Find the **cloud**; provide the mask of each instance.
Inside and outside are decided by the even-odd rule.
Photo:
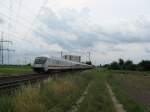
[[[150,37],[149,39],[150,34],[149,29],[150,31],[150,18],[144,18],[143,16],[143,20],[140,20],[140,18],[137,18],[129,20],[120,21],[120,23],[118,20],[118,25],[116,25],[110,26],[110,29],[109,30],[105,30],[104,35],[105,35],[110,38],[109,39],[109,40],[117,43],[124,43],[122,44],[127,43],[149,43],[150,41]],[[149,20],[146,20],[147,19]]]
[[[3,24],[4,22],[4,21],[1,17],[0,19],[0,24]]]
[[[39,11],[44,2],[43,0],[23,0],[22,3],[15,2],[11,5],[13,5],[12,10],[8,9],[10,2],[6,0],[1,3],[0,9],[2,14],[0,16],[0,30],[4,32],[4,36],[5,40],[12,40],[14,45],[10,47],[16,50],[15,54],[16,61],[19,56],[23,63],[25,55],[30,55],[31,57],[43,55],[48,56],[54,55],[59,56],[58,52],[62,51],[75,52],[84,52],[89,51],[93,52],[96,61],[104,63],[109,62],[120,57],[125,57],[123,58],[132,57],[136,60],[142,57],[149,57],[150,45],[149,47],[150,39],[150,25],[149,8],[147,0],[140,1],[135,4],[134,1],[126,0],[121,1],[117,0],[101,0],[103,1],[95,0],[65,0],[61,3],[60,0],[49,1],[43,11]],[[40,15],[37,13],[40,12]],[[140,16],[136,15],[140,14]],[[6,46],[7,49],[7,43]]]
[[[88,17],[84,15],[82,16],[83,11],[84,9],[80,11],[72,10],[74,9],[60,10],[61,14],[58,12],[56,12],[49,8],[45,8],[44,13],[40,16],[40,20],[39,18],[41,24],[37,24],[38,30],[33,32],[34,36],[38,38],[44,43],[51,45],[52,44],[56,44],[61,48],[64,50],[73,52],[77,51],[90,50],[90,49],[98,55],[98,53],[105,55],[105,56],[111,58],[108,60],[112,60],[120,57],[124,57],[125,58],[133,56],[134,54],[138,55],[142,52],[144,54],[149,51],[144,49],[147,47],[144,45],[150,43],[150,37],[149,39],[150,33],[149,34],[150,26],[150,21],[149,17],[141,16],[139,17],[120,20],[118,20],[118,22],[110,24],[109,26],[105,25],[98,25],[93,24],[87,19]],[[87,14],[91,12],[87,9],[86,8]]]
[[[95,43],[96,44],[98,40],[98,36],[95,32],[91,32],[90,29],[89,25],[85,20],[85,16],[82,16],[81,13],[74,10],[67,10],[67,12],[64,12],[63,16],[59,15],[58,17],[57,14],[51,9],[45,9],[44,13],[40,16],[40,22],[44,24],[43,25],[39,25],[39,29],[38,31],[34,31],[33,34],[40,38],[45,42],[49,44],[50,44],[54,43],[67,50],[76,50],[84,48],[93,47]],[[88,11],[87,7],[86,9],[83,9],[82,14],[84,11]]]

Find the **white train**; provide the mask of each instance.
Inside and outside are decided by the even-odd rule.
[[[34,63],[32,67],[35,72],[43,72],[54,71],[58,71],[71,70],[86,69],[90,69],[94,67],[92,65],[88,65],[83,63],[75,62],[63,59],[52,58],[44,57],[36,57]]]

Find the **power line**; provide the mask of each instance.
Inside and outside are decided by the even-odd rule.
[[[91,61],[91,53],[89,51],[89,61]]]
[[[12,21],[13,9],[13,4],[12,0],[9,0],[10,4],[9,5],[9,15],[8,28],[8,33],[9,32],[11,32],[11,27],[12,23],[11,19]],[[8,34],[8,38],[10,36],[9,33]]]
[[[29,15],[29,13],[31,13],[30,17],[32,15],[35,14],[34,20],[32,20],[32,22],[30,20],[27,19],[29,16],[21,16],[21,15],[18,16],[21,18],[22,22],[24,21],[24,22],[27,22],[24,24],[24,27],[26,25],[27,28],[27,24],[31,25],[29,27],[30,27],[29,29],[31,29],[31,27],[32,27],[35,21],[39,16],[41,12],[48,1],[48,0],[46,0],[40,8],[37,15],[35,13],[31,13],[32,11],[27,11],[27,13]],[[8,8],[6,5],[1,5],[7,9],[8,9],[7,12],[10,13],[10,7],[12,8],[12,2]],[[10,18],[11,17],[1,12],[0,12],[0,15],[7,17],[7,18]],[[18,8],[19,8],[18,10],[24,5],[21,5],[21,2],[22,0],[20,0],[20,2],[19,2],[19,7]],[[15,19],[12,19],[13,20],[13,22],[18,23],[18,21],[15,20]],[[18,14],[16,14],[14,16],[17,16]],[[41,24],[42,22],[39,21]],[[26,8],[26,10],[29,10]],[[11,2],[12,0],[10,0]],[[19,20],[21,22],[20,19]],[[27,24],[26,24],[27,23]]]
[[[22,4],[22,0],[19,0],[18,2],[17,11],[15,16],[16,20],[15,25],[14,23],[14,28],[16,31],[17,23],[19,22],[16,22],[20,19],[17,19],[20,17],[20,13]]]
[[[4,51],[7,51],[9,56],[9,52],[12,52],[13,51],[14,52],[14,50],[8,48],[4,48],[4,45],[5,43],[11,43],[12,44],[12,41],[9,41],[9,40],[5,40],[3,38],[4,37],[4,33],[3,32],[1,32],[1,40],[0,40],[0,56],[1,56],[1,60],[0,60],[2,65],[4,64]],[[8,56],[8,57],[10,57]],[[8,60],[9,60],[9,59]]]
[[[20,19],[17,21],[15,19],[11,18],[11,21],[15,22],[15,23],[18,23],[24,26],[27,27],[27,23],[29,26],[32,23],[26,19],[23,19],[23,16],[22,19],[20,20]],[[0,15],[6,17],[9,20],[10,16],[5,14],[4,13],[0,12]],[[27,22],[23,24],[23,22]],[[21,21],[21,20],[23,20]]]
[[[45,0],[41,7],[40,8],[38,12],[38,13],[33,20],[32,25],[31,23],[30,27],[26,33],[25,31],[25,37],[29,35],[28,34],[30,31],[32,27],[33,26],[34,26],[36,20],[40,15],[40,14],[44,8],[48,1],[49,0]]]
[[[19,38],[23,35],[19,35],[15,32],[10,32],[12,33],[8,32],[12,35],[11,36],[19,37],[17,39],[21,40],[22,41],[26,41],[28,43],[33,45],[33,41],[30,39],[31,40],[24,38]],[[35,42],[34,44],[34,48],[35,47],[39,46],[39,43],[38,46]],[[0,31],[0,32],[4,32],[2,31]],[[42,45],[42,44],[41,43],[41,45]]]
[[[26,28],[31,30],[31,27],[32,27],[33,32],[34,31],[35,31],[39,32],[36,30],[40,30],[36,27],[35,29],[33,26],[34,24],[35,21],[32,22],[34,23],[29,22],[30,21],[26,21],[26,19],[21,19],[23,20],[22,23],[24,20],[25,23],[23,24],[19,23],[22,21],[19,22],[11,18],[10,22],[11,21],[12,21],[16,23],[18,23],[26,27],[28,27]],[[35,19],[36,20],[38,16],[39,16],[45,5],[48,1],[49,0],[46,0],[42,6],[41,7],[38,14],[36,15]],[[10,18],[10,15],[9,17],[3,13],[0,13],[0,15],[2,15],[6,17]],[[41,24],[42,22],[42,26],[43,25],[47,26],[48,25],[43,23],[44,22],[39,21]],[[27,25],[27,24],[26,23],[30,25],[31,25],[31,26],[28,26]],[[26,36],[25,34],[24,39]],[[19,2],[19,4],[20,4],[20,3]],[[12,6],[11,5],[11,7],[12,7]],[[20,5],[20,7],[21,7],[21,6]],[[33,24],[33,25],[32,25],[31,24]],[[27,30],[27,32],[28,32],[28,31]]]
[[[22,16],[21,15],[19,16],[21,18],[22,22],[24,21],[24,22],[27,22],[25,23],[26,26],[26,23],[27,23],[30,25],[33,23],[33,21],[32,22],[29,20],[27,19],[29,16]],[[12,5],[12,3],[10,3],[10,6],[8,7],[6,5],[4,5],[8,9],[7,12],[9,14],[10,13],[10,7],[11,9],[11,10],[13,5]],[[5,16],[5,17],[10,18],[10,15],[7,15],[6,13],[5,14],[4,13],[0,12],[0,15]],[[21,9],[21,7],[22,5],[21,5],[21,2],[22,0],[20,0],[20,3],[19,3],[19,9],[18,9],[20,11],[19,9]],[[15,20],[15,19],[12,19],[14,23],[15,22],[16,23],[17,22],[18,23],[18,21]],[[27,14],[30,13],[31,11],[28,11],[28,13]],[[17,16],[18,14],[15,14],[14,16]],[[21,22],[19,18],[19,21]],[[12,0],[9,1],[11,2]],[[32,14],[33,15],[34,13]],[[12,12],[12,10],[11,11]],[[27,9],[27,8],[26,9]],[[31,16],[31,15],[30,15]],[[36,16],[36,15],[35,15]],[[35,18],[36,18],[36,17]],[[40,22],[40,21],[39,22]]]
[[[28,7],[23,7],[23,5],[20,5],[22,4],[22,0],[20,0],[20,3],[19,2],[20,7],[21,9],[21,7],[25,9],[24,12],[25,10],[27,15],[28,13],[28,17],[30,14],[30,16],[34,14],[35,14],[31,9],[30,11]],[[4,9],[5,7],[8,12],[9,12],[9,6],[5,5],[7,4],[2,4],[2,2],[0,5],[4,7]]]
[[[37,19],[44,7],[48,0],[45,0],[44,4],[42,5],[40,9],[38,14],[36,15],[34,20],[35,20]],[[36,31],[39,32],[38,30],[40,29],[35,30],[37,29],[33,29],[32,25],[33,26],[35,21],[33,21],[33,22],[30,28],[28,29],[32,29],[31,28]],[[26,40],[26,38],[25,38],[21,40]],[[30,43],[33,41],[28,41]],[[13,21],[17,22],[19,21],[15,21],[15,20]],[[31,24],[29,22],[26,23]],[[45,24],[41,23],[44,25],[47,25]],[[10,20],[12,21],[13,19]],[[23,20],[25,21],[24,18]],[[24,25],[26,25],[25,23]],[[8,33],[10,33],[9,31]],[[41,32],[40,31],[40,33],[41,33]],[[24,35],[24,37],[25,37],[25,36]],[[19,39],[20,39],[20,38],[19,37]]]
[[[24,22],[26,22],[26,23],[23,23],[23,21],[22,21],[22,24],[21,21],[18,20],[18,21],[15,21],[15,19],[11,18],[11,21],[16,23],[22,25],[23,27],[26,27],[27,29],[30,28],[31,31],[31,27],[30,27],[31,22],[28,22],[28,21],[24,20]],[[0,12],[0,15],[7,17],[8,20],[11,17],[6,15],[6,14]],[[34,31],[40,30],[37,27],[32,27],[32,29]],[[43,22],[39,21],[41,24],[45,26],[48,27],[48,25],[43,23]],[[28,23],[26,24],[26,23]]]

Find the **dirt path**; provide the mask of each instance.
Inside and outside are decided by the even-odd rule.
[[[106,84],[106,85],[108,89],[109,94],[111,98],[116,111],[117,112],[126,112],[123,107],[123,105],[119,103],[119,102],[116,98],[112,90],[110,85],[107,83]]]
[[[68,112],[77,112],[80,106],[80,105],[84,99],[88,92],[88,90],[91,84],[91,82],[90,82],[83,93],[82,94],[80,98],[79,98],[75,104],[75,105],[72,106],[71,110],[67,111]]]

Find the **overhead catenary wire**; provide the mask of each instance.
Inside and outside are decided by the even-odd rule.
[[[22,6],[19,8],[24,9],[24,10],[26,13],[27,14],[26,16],[28,17],[28,16],[34,15],[36,13],[31,10],[29,10],[29,8],[27,6],[25,7],[22,5],[22,3],[24,1],[20,0],[21,2],[19,3]],[[9,6],[5,4],[0,3],[1,7],[5,8],[7,12],[9,12]],[[27,16],[27,15],[29,15]],[[12,0],[11,0],[12,1]]]
[[[9,0],[9,4],[10,2],[9,7],[9,15],[8,28],[8,32],[11,32],[12,23],[11,18],[12,20],[13,10],[13,4],[12,0]],[[10,35],[8,34],[7,33],[8,37],[8,39]]]
[[[32,30],[35,31],[38,33],[43,35],[44,36],[48,36],[46,34],[44,35],[45,34],[41,33],[42,32],[38,30],[41,30],[36,27],[36,28]],[[21,36],[23,37],[24,35],[23,34],[21,35],[15,32],[11,31],[12,33],[16,35]],[[33,41],[30,41],[25,38],[22,39],[30,43]],[[23,23],[22,25],[26,27]],[[47,24],[42,24],[45,25]],[[0,14],[1,14],[1,13],[0,12]],[[13,21],[14,21],[14,20],[13,19]],[[10,33],[10,32],[9,31],[9,33]],[[19,39],[20,39],[20,38],[19,37]]]
[[[22,23],[19,21],[18,20],[18,24],[22,25],[22,27],[24,27],[28,28],[30,27],[26,24]],[[39,32],[36,30],[39,30],[38,27],[31,28],[33,29],[31,30],[35,31]],[[8,18],[10,17],[2,13],[0,13],[0,15],[4,16]],[[11,19],[11,22],[16,22],[15,19]],[[47,25],[43,23],[42,23],[42,25]],[[21,36],[23,36],[22,34]]]
[[[7,51],[8,52],[8,56],[9,56],[9,52],[15,51],[9,48],[10,47],[6,48],[4,47],[4,43],[9,43],[7,44],[12,43],[12,41],[6,40],[2,37],[4,37],[4,33],[2,32],[1,31],[1,35],[0,46],[0,51],[1,61],[0,59],[2,66],[4,63],[4,51]]]
[[[28,23],[30,25],[30,27],[29,25],[28,32],[30,28],[31,30],[31,26],[33,28],[35,21],[38,17],[45,6],[48,1],[49,0],[45,0],[43,4],[40,8],[38,14],[37,14],[32,22],[27,21],[26,19],[22,17],[24,19],[20,19],[22,20],[26,22],[26,23],[24,24],[21,25],[26,26],[28,27],[27,24],[25,24]],[[5,14],[3,14],[1,13],[0,15],[2,15],[6,17],[8,16]],[[14,19],[13,18],[13,22],[15,22],[16,23]],[[20,23],[22,22],[17,22]],[[13,0],[9,0],[11,1]],[[30,10],[29,12],[31,12]],[[38,22],[40,22],[39,20]],[[22,0],[20,0],[20,1],[21,1]],[[19,21],[20,21],[20,20],[19,19]],[[43,24],[43,23],[42,22],[42,24]],[[26,35],[25,36],[26,38]]]
[[[18,20],[17,23],[25,26],[32,24],[30,23],[32,22],[26,19],[23,19],[23,16],[22,18]],[[0,15],[6,17],[9,21],[9,15],[7,15],[4,13],[0,12]],[[11,18],[11,21],[15,23],[16,21],[14,18]],[[26,23],[23,23],[24,22]]]
[[[12,14],[13,10],[9,10],[8,13],[4,12],[6,13],[1,13],[0,15],[4,16],[5,14],[5,19],[8,19],[9,23],[9,26],[12,26],[12,21],[13,23],[13,27],[16,27],[16,23],[17,25],[18,23],[24,25],[22,26],[26,26],[26,28],[29,28],[27,24],[26,24],[27,22],[30,26],[31,22],[27,21],[24,19],[20,19],[20,18],[19,16],[18,20],[14,19],[13,17],[12,19]],[[12,35],[8,38],[12,38],[10,37],[14,35],[17,37],[21,36],[19,35],[24,36],[22,35],[17,33],[16,30],[11,31],[13,30],[9,31],[6,33]],[[34,26],[35,22],[34,24],[35,21],[34,21],[33,22],[31,26],[31,29],[34,31],[39,32],[43,34],[43,33],[39,31],[38,27],[34,27],[35,25]],[[34,20],[38,20],[38,17],[43,9],[45,5],[43,5],[40,9],[38,14],[36,15]],[[27,42],[31,44],[35,42],[31,42],[33,41],[25,38],[17,38],[19,39]],[[12,9],[12,5],[11,7],[12,3],[10,6],[10,9]],[[17,16],[17,14],[13,14],[13,16]],[[45,3],[49,0],[46,0],[44,4],[47,4]],[[43,25],[47,25],[45,24],[44,24],[41,22]],[[37,46],[40,46],[36,44],[34,44]],[[40,45],[43,46],[43,44]],[[22,16],[21,18],[23,18]]]
[[[28,25],[31,25],[31,22],[27,21],[28,20],[21,18],[23,19],[19,19],[17,22],[17,24],[23,25],[23,27],[29,28],[30,26]],[[0,15],[5,16],[7,18],[8,18],[10,17],[5,14],[0,12]],[[16,20],[12,18],[11,21],[16,24]],[[35,32],[36,28],[38,31],[38,28],[36,27],[32,27],[32,31],[33,29]],[[47,25],[46,26],[48,25],[43,23],[44,22],[38,21],[39,22],[43,25]],[[22,20],[24,21],[19,21]],[[24,23],[25,22],[27,23]]]
[[[26,20],[25,19],[20,19],[21,17],[19,17],[19,19],[17,20],[17,25],[19,23],[22,23],[18,21],[24,21],[25,23],[22,22],[23,28],[24,26],[27,26],[26,28],[27,28],[28,31],[30,29],[31,30],[32,29],[33,31],[39,32],[41,34],[45,37],[45,36],[48,36],[45,34],[42,33],[41,31],[39,31],[38,27],[35,27],[35,21],[37,21],[38,20],[38,18],[43,9],[48,1],[48,0],[45,0],[45,1],[39,10],[38,14],[35,17],[33,21],[33,23],[28,21],[26,22]],[[11,31],[11,32],[8,32],[9,34],[12,34],[13,33],[13,35],[16,35],[18,38],[19,36],[24,36],[24,38],[19,38],[19,39],[27,42],[31,44],[33,43],[32,40],[27,39],[26,36],[19,34],[16,32]],[[14,18],[11,18],[11,22],[14,22],[16,24],[16,22],[15,22],[16,20]],[[26,23],[30,24],[31,26],[28,27]],[[42,23],[42,24],[47,26],[47,24],[44,24]],[[27,35],[29,34],[29,32],[27,32]],[[35,45],[35,46],[39,46],[39,45]],[[39,23],[40,21],[38,21]],[[31,27],[29,28],[29,27]],[[32,24],[31,23],[32,23]]]
[[[16,21],[14,27],[15,31],[16,30],[17,24],[19,19],[17,18],[20,18],[20,12],[22,8],[21,9],[22,4],[22,0],[19,0],[18,3],[18,5],[16,15]]]
[[[35,13],[31,13],[30,17],[29,15],[27,16],[28,15],[24,16],[21,15],[19,16],[20,20],[19,18],[17,22],[20,21],[21,22],[25,22],[25,25],[27,25],[27,24],[31,26],[31,25],[33,21],[33,20],[26,19],[31,17],[32,14],[32,16],[35,15],[36,17],[36,14]],[[0,12],[0,15],[4,16],[8,18],[9,18],[9,14],[10,12],[9,7],[4,7],[8,10],[6,10],[4,14],[3,12],[5,11],[2,12]],[[17,20],[13,19],[12,18],[13,22],[17,23],[15,21]],[[29,12],[25,11],[27,12],[27,14],[31,12],[32,11],[27,11]],[[15,16],[17,16],[17,14],[12,14]],[[43,22],[39,21],[37,21],[41,23]],[[8,15],[6,13],[7,11]],[[21,4],[21,6],[20,9],[22,6]],[[3,6],[2,4],[1,6]],[[26,10],[28,9],[24,9]],[[21,1],[22,1],[23,0],[21,0]],[[33,16],[33,18],[34,18],[34,17]]]
[[[25,37],[28,36],[29,33],[33,26],[34,26],[35,22],[40,15],[45,6],[48,2],[50,0],[45,0],[39,10],[37,14],[33,20],[33,21],[30,27],[26,33],[25,31]]]
[[[23,38],[25,39],[19,37],[21,36],[19,35],[18,34],[14,32],[15,33],[11,32],[11,35],[19,38],[16,38],[20,40],[20,41],[24,41],[33,46],[34,48],[35,50],[35,48],[40,49],[38,48],[44,47],[43,44],[39,43],[38,44],[35,42],[34,42],[30,39]],[[13,38],[12,37],[12,39],[13,39]],[[28,47],[28,46],[27,45],[27,47]],[[26,47],[26,49],[27,49],[27,48]]]
[[[33,23],[31,21],[29,21],[23,17],[21,17],[21,19],[19,19],[19,22],[17,21],[17,23],[21,24],[22,25],[26,27],[30,27],[31,26],[33,28],[33,25],[30,24],[34,24],[35,21],[33,20]],[[37,17],[40,15],[40,13],[43,9],[46,3],[48,2],[48,0],[45,0],[45,2],[43,4],[40,9],[38,14],[36,15],[35,20],[37,19]],[[0,13],[0,15],[5,16],[5,17],[8,17],[6,14],[3,13]],[[15,19],[12,19],[12,21],[16,23]],[[46,25],[46,24],[43,24],[43,22],[40,21],[37,21],[39,22],[42,23],[43,25]],[[22,21],[22,24],[20,20],[24,20]],[[30,25],[30,26],[27,26],[27,24]],[[26,23],[23,23],[23,22],[26,22]],[[28,23],[26,24],[26,23]],[[31,29],[29,28],[29,29]],[[26,37],[26,36],[25,37]]]

